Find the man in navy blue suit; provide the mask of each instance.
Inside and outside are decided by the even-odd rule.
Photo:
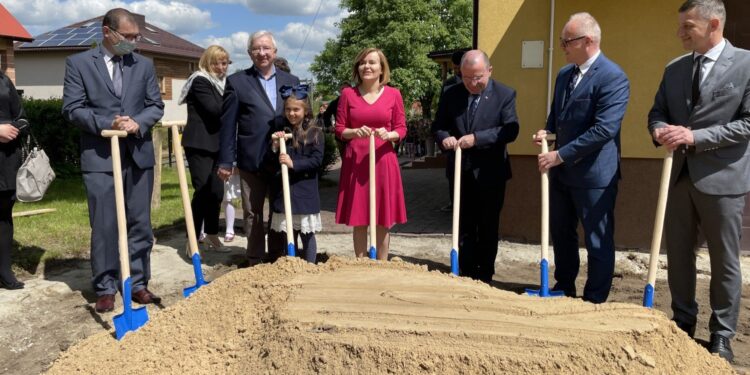
[[[442,94],[435,119],[432,125],[432,130],[442,149],[448,152],[448,174],[453,177],[455,151],[459,146],[462,150],[459,237],[459,267],[460,275],[490,283],[494,274],[494,268],[498,247],[499,218],[504,202],[506,181],[512,178],[506,145],[515,141],[519,131],[519,122],[516,112],[516,91],[491,78],[492,70],[488,56],[480,50],[467,51],[461,61],[462,84],[453,85]]]
[[[259,31],[252,34],[248,41],[248,52],[253,62],[251,68],[230,75],[227,79],[223,101],[220,136],[219,165],[218,175],[226,181],[231,175],[232,167],[235,162],[240,172],[244,229],[248,237],[247,246],[247,265],[252,266],[268,259],[265,255],[265,232],[263,222],[263,209],[275,161],[270,151],[271,134],[281,126],[284,111],[283,101],[278,89],[284,86],[292,86],[299,85],[299,78],[274,67],[277,49],[273,35],[267,31]],[[277,258],[280,254],[271,254],[270,260]]]
[[[554,247],[556,286],[552,289],[563,291],[566,296],[576,297],[575,281],[579,270],[579,243],[577,228],[579,219],[583,226],[588,258],[588,278],[583,291],[583,299],[595,303],[605,303],[610,291],[615,260],[614,245],[614,210],[620,171],[620,130],[629,97],[629,80],[620,67],[605,57],[600,50],[601,30],[596,20],[588,13],[573,14],[563,29],[560,43],[569,64],[562,68],[556,79],[554,97],[545,129],[537,131],[534,139],[539,145],[547,132],[556,134],[556,150],[538,155],[538,165],[541,172],[550,170],[550,220],[551,236]]]
[[[80,129],[81,167],[88,200],[91,231],[91,249],[92,283],[97,296],[95,310],[99,313],[113,311],[116,292],[119,288],[118,238],[110,141],[100,135],[101,131],[110,129],[127,131],[128,136],[119,141],[122,157],[122,169],[128,231],[128,246],[132,284],[132,299],[139,303],[159,303],[161,299],[148,289],[150,274],[150,255],[153,244],[150,205],[153,183],[154,153],[150,129],[162,118],[164,106],[157,83],[154,65],[151,60],[133,51],[141,37],[138,21],[133,14],[121,7],[107,11],[102,21],[102,42],[99,46],[66,58],[62,112],[65,118]]]

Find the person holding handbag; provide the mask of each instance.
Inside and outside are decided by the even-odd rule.
[[[0,288],[13,289],[20,289],[24,288],[24,283],[17,280],[11,268],[11,255],[13,240],[13,232],[12,209],[15,202],[16,182],[17,172],[22,163],[21,141],[28,133],[28,123],[24,118],[24,112],[20,97],[12,81],[0,69]]]

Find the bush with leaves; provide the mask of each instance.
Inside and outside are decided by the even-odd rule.
[[[65,177],[80,174],[79,129],[65,120],[61,112],[62,108],[62,99],[55,98],[47,99],[33,99],[23,98],[24,109],[31,126],[31,132],[41,147],[48,156],[53,169],[58,177]]]

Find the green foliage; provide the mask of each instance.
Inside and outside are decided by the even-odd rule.
[[[441,86],[439,66],[426,56],[432,51],[467,47],[471,45],[472,27],[472,2],[468,0],[341,0],[341,7],[350,13],[340,24],[341,33],[338,39],[328,39],[324,50],[316,57],[310,69],[318,82],[317,91],[328,97],[339,89],[340,84],[351,80],[354,59],[359,51],[368,47],[376,47],[382,49],[388,60],[391,70],[391,85],[400,89],[406,104],[419,100],[423,103],[431,103]],[[423,116],[430,117],[429,107]]]
[[[62,99],[29,99],[23,98],[23,104],[26,115],[31,125],[31,131],[49,158],[53,169],[60,178],[80,173],[79,132],[78,128],[67,122],[62,115]]]
[[[55,208],[55,212],[38,215],[14,218],[14,250],[12,256],[14,267],[31,274],[37,273],[41,263],[55,262],[68,259],[89,259],[90,244],[90,230],[88,208],[85,190],[81,177],[59,178],[52,183],[43,200],[32,203],[17,202],[13,212],[17,212],[47,208]],[[177,225],[184,226],[184,215],[176,168],[162,168],[161,200],[160,207],[152,212],[152,227],[156,230]]]
[[[339,154],[337,150],[335,135],[331,133],[325,133],[325,145],[323,159],[322,164],[319,170],[319,176],[321,177],[325,175],[328,171],[331,166],[336,163],[339,158]]]

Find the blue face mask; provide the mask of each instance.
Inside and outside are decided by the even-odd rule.
[[[113,52],[117,55],[121,56],[129,54],[134,51],[136,47],[136,43],[123,39],[113,45]]]

